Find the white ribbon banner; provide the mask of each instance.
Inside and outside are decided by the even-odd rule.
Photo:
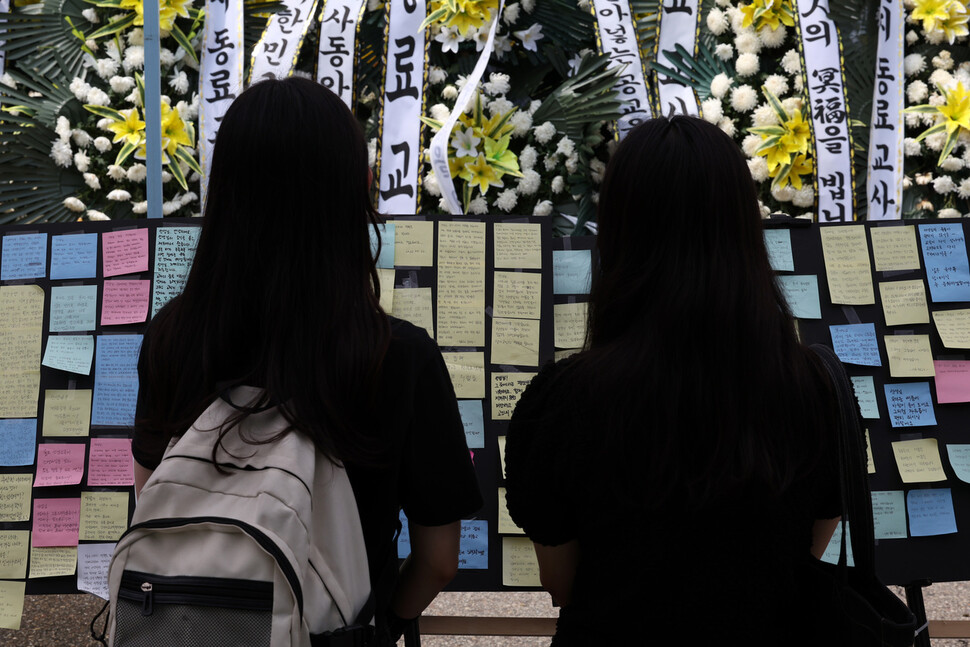
[[[317,0],[282,0],[284,9],[271,16],[259,41],[253,49],[250,76],[250,82],[271,78],[283,79],[291,74],[301,47],[302,42],[314,16]]]
[[[829,0],[796,0],[805,66],[806,84],[812,117],[819,216],[819,222],[842,222],[854,220],[853,183],[851,152],[852,147],[838,29],[828,13]]]
[[[902,185],[904,167],[904,131],[902,124],[904,70],[903,65],[904,12],[901,0],[882,0],[880,4],[876,71],[870,132],[867,191],[868,201],[867,220],[901,219]]]
[[[220,124],[228,107],[242,89],[243,83],[244,50],[243,29],[243,0],[207,0],[206,5],[206,17],[200,65],[200,88],[201,92],[198,146],[201,165],[207,177],[211,160],[211,154]],[[204,198],[206,183],[203,179],[202,192]]]
[[[597,38],[601,53],[608,55],[612,61],[616,61],[624,70],[614,87],[623,103],[621,110],[623,114],[616,122],[617,139],[623,139],[631,129],[643,121],[652,118],[650,102],[635,24],[630,7],[629,0],[593,0],[591,6],[597,25]]]
[[[699,16],[698,0],[664,0],[661,9],[661,17],[657,45],[656,60],[668,68],[676,69],[676,65],[668,58],[667,52],[674,52],[677,43],[693,55],[695,47]],[[692,88],[657,71],[657,86],[660,113],[664,115],[683,114],[698,115],[700,111],[695,93]]]
[[[0,41],[0,75],[4,74],[5,68],[5,41]],[[9,13],[9,0],[0,0],[0,13]]]
[[[338,95],[349,108],[353,108],[354,88],[355,84],[354,63],[356,56],[357,35],[361,17],[367,0],[327,0],[323,9],[320,28],[317,70],[317,81]]]
[[[381,123],[380,156],[377,175],[379,179],[378,210],[383,214],[401,215],[416,214],[419,188],[419,178],[423,101],[426,30],[421,27],[427,12],[425,0],[388,0],[387,5],[387,48]]]

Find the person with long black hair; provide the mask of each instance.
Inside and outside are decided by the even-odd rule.
[[[839,413],[833,386],[817,356],[799,342],[791,313],[775,281],[766,252],[755,185],[737,145],[713,125],[696,118],[679,116],[653,119],[637,127],[619,144],[605,174],[598,208],[600,265],[592,280],[586,349],[542,370],[523,394],[510,423],[506,452],[508,512],[535,543],[542,583],[561,608],[554,645],[663,644],[672,633],[680,644],[797,644],[812,631],[800,601],[795,572],[801,560],[823,554],[840,513],[835,428]]]
[[[136,462],[136,492],[158,465],[171,438],[184,432],[214,400],[240,384],[261,388],[264,395],[260,402],[242,403],[241,417],[274,404],[290,424],[290,432],[309,435],[320,452],[345,466],[357,500],[372,582],[377,594],[378,624],[398,634],[403,619],[416,618],[457,571],[460,520],[476,511],[482,503],[449,376],[437,346],[422,329],[384,314],[379,304],[380,287],[368,235],[380,220],[370,201],[370,174],[365,141],[355,118],[337,96],[312,80],[292,78],[257,82],[234,101],[222,120],[213,152],[201,234],[185,288],[152,321],[144,338],[138,369],[140,386],[132,451]],[[384,600],[381,575],[397,567],[395,540],[402,506],[410,520],[411,554]]]

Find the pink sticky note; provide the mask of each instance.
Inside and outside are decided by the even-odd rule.
[[[34,487],[73,485],[80,484],[84,471],[85,445],[81,443],[43,443],[38,446],[37,459],[37,467]]]
[[[151,280],[109,280],[104,282],[102,304],[101,325],[112,325],[136,323],[144,322],[147,317],[150,297]]]
[[[134,484],[133,469],[133,460],[131,452],[131,440],[124,438],[92,438],[91,443],[88,470],[87,486],[130,486]]]
[[[78,546],[81,498],[61,499],[35,499],[33,509],[33,531],[31,535],[31,545],[35,547],[66,546]]]
[[[970,402],[970,361],[956,360],[935,360],[934,365],[936,373],[935,379],[938,403],[957,403]]]
[[[103,267],[103,276],[107,277],[138,272],[144,272],[148,270],[148,229],[132,229],[113,232],[107,232],[102,235]]]

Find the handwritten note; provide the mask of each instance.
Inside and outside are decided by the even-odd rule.
[[[935,360],[934,364],[936,375],[937,402],[941,404],[950,403],[970,402],[970,361],[956,360]]]
[[[151,285],[151,280],[105,280],[103,290],[101,325],[118,325],[144,322],[147,318]]]
[[[93,233],[52,236],[51,244],[51,256],[50,279],[55,280],[61,280],[95,278],[97,274],[97,255],[98,235]]]
[[[834,304],[865,305],[875,303],[865,226],[858,225],[847,225],[845,226],[828,226],[820,228],[820,233],[824,260],[831,300]]]
[[[780,275],[776,277],[779,285],[793,316],[800,319],[820,319],[821,315],[818,280],[816,275]]]
[[[892,427],[932,426],[937,424],[928,382],[918,382],[914,383],[887,384],[884,387]]]
[[[50,335],[48,340],[42,363],[45,366],[59,370],[85,375],[90,374],[94,351],[94,338],[87,335]]]
[[[0,286],[0,418],[36,418],[39,394],[43,312],[44,308],[44,290],[36,285]]]
[[[557,348],[578,348],[584,345],[586,338],[586,331],[588,304],[584,302],[580,303],[554,304],[554,343]]]
[[[485,387],[484,352],[446,352],[442,354],[458,398],[485,398]]]
[[[129,501],[129,492],[82,492],[81,499],[79,537],[81,541],[117,541],[127,528]]]
[[[458,400],[458,407],[464,429],[467,446],[472,449],[484,448],[484,423],[483,404],[482,400],[477,399],[473,400]],[[484,375],[482,376],[483,387],[484,389]]]
[[[920,269],[920,263],[916,240],[915,228],[912,224],[905,226],[893,226],[873,227],[869,229],[871,239],[876,270],[880,272],[891,271],[916,270]]]
[[[887,326],[914,324],[929,324],[929,315],[924,287],[922,280],[913,280],[911,281],[885,282],[879,284],[883,310]]]
[[[92,391],[88,389],[76,390],[45,390],[45,397],[43,428],[43,436],[69,436],[82,437],[88,435],[91,410]]]
[[[80,484],[84,471],[84,463],[86,446],[80,443],[68,444],[43,443],[39,445],[36,477],[34,483],[34,487],[74,485]]]
[[[170,300],[181,293],[191,267],[201,229],[200,227],[158,227],[155,233],[155,266],[152,302],[152,318]]]
[[[36,430],[36,419],[31,418],[27,419],[0,419],[0,466],[16,466],[33,465],[35,458]]]
[[[494,267],[501,268],[541,269],[541,225],[537,223],[494,223]]]
[[[440,346],[485,346],[485,222],[443,221],[438,224],[437,322],[437,340]]]
[[[432,297],[432,288],[399,288],[394,290],[394,316],[407,321],[426,330],[433,339],[434,335]]]
[[[946,447],[950,465],[959,480],[970,484],[970,444],[947,444]]]
[[[875,419],[879,418],[879,414],[873,377],[871,376],[850,377],[863,419]]]
[[[78,545],[80,510],[81,498],[52,498],[50,499],[35,499],[33,506],[33,524],[32,547],[61,546],[74,546]]]
[[[380,292],[380,298],[379,302],[382,309],[386,314],[390,315],[394,313],[394,294],[395,269],[379,268],[377,270]]]
[[[31,551],[29,577],[34,578],[69,576],[75,574],[77,561],[77,546],[66,546],[64,547],[36,547]]]
[[[592,272],[591,250],[553,250],[553,294],[589,294]]]
[[[42,233],[32,234],[8,235],[3,237],[0,268],[0,280],[6,281],[39,278],[46,276],[47,270],[47,233]]]
[[[875,539],[907,539],[906,511],[905,496],[903,491],[899,490],[875,491],[871,492],[874,523],[874,531]]]
[[[459,569],[488,569],[488,522],[484,520],[462,520],[460,526],[459,563]]]
[[[900,475],[903,483],[920,483],[946,481],[946,476],[943,469],[936,438],[925,438],[913,440],[898,441],[891,443]]]
[[[433,265],[434,255],[434,222],[428,221],[395,220],[394,265],[400,267],[427,267]]]
[[[507,586],[540,586],[538,563],[532,542],[527,537],[502,537],[502,585]]]
[[[539,359],[539,320],[496,318],[492,319],[491,352],[491,364],[503,365],[508,364],[512,365],[537,367]]]
[[[910,525],[910,534],[914,537],[957,533],[957,526],[953,506],[951,490],[947,487],[937,489],[918,489],[910,490],[907,494],[907,507]]]
[[[867,474],[875,474],[876,470],[871,447],[871,440],[868,428],[865,431],[865,437],[867,461]]]
[[[33,478],[33,474],[0,474],[0,522],[16,522],[29,520],[31,512],[31,487]]]
[[[375,233],[375,227],[369,226],[368,229],[370,237],[371,253],[376,260],[376,266],[379,268],[393,268],[395,261],[395,234],[396,222],[388,222],[379,224]]]
[[[833,344],[833,348],[840,360],[845,363],[869,366],[881,366],[877,339],[874,324],[870,323],[862,324],[836,325],[829,326]]]
[[[506,436],[503,435],[498,437],[497,441],[499,450],[500,465],[501,473],[501,477],[506,479],[505,458],[506,440]]]
[[[0,581],[0,629],[20,630],[21,626],[21,622],[25,597],[25,582],[11,581]]]
[[[537,373],[496,373],[492,372],[492,420],[509,420],[513,411],[522,393]]]
[[[134,484],[133,471],[133,459],[131,453],[131,440],[127,438],[93,438],[90,445],[87,482],[87,486],[130,486]]]
[[[538,273],[524,272],[504,272],[498,271],[494,273],[493,316],[500,317],[539,319],[541,312],[541,295],[542,275]]]
[[[26,577],[28,558],[29,540],[29,531],[23,530],[6,530],[0,532],[0,579],[22,579]]]
[[[786,229],[766,229],[764,232],[764,239],[771,267],[776,271],[794,271],[794,264],[792,251],[790,230]]]
[[[108,277],[132,273],[148,271],[148,229],[139,228],[112,232],[105,232],[102,236],[102,254],[103,276]]]
[[[402,527],[398,537],[397,545],[398,557],[402,559],[406,558],[411,552],[408,520],[403,510],[399,511],[399,518]]]
[[[843,526],[840,522],[837,526],[820,560],[832,564],[838,564],[839,562],[842,545],[842,532]],[[845,524],[846,546],[846,562],[849,567],[855,566],[851,548],[851,527],[847,520]]]
[[[933,301],[937,303],[964,301],[970,300],[970,264],[968,260],[962,224],[942,224],[920,225],[919,230],[927,279]]]
[[[137,361],[142,339],[142,335],[99,335],[97,339],[94,398],[91,425],[130,426],[134,424],[134,412],[138,389]]]
[[[508,511],[506,501],[506,487],[499,487],[497,499],[498,519],[498,532],[501,534],[512,534],[523,535],[526,533],[512,519]]]
[[[889,361],[890,373],[891,377],[932,377],[935,373],[931,348],[928,335],[885,335],[884,340]]]
[[[97,544],[79,544],[78,549],[78,568],[77,587],[79,591],[85,591],[105,600],[109,600],[109,590],[107,577],[111,558],[116,547],[116,543],[101,543]]]
[[[958,309],[960,310],[933,311],[933,319],[944,346],[953,349],[970,349],[970,309]]]
[[[85,285],[83,286],[56,286],[51,289],[50,319],[49,328],[50,332],[76,332],[91,331],[96,328],[96,316],[98,285]]]

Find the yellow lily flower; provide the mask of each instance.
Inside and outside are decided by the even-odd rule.
[[[970,132],[970,94],[961,82],[953,89],[945,92],[946,103],[938,107],[938,111],[946,118],[946,131],[949,135],[958,128],[963,128]]]
[[[948,18],[941,22],[940,26],[949,42],[952,45],[957,38],[970,35],[970,29],[968,29],[968,21],[970,21],[970,15],[967,8],[960,2],[952,2],[948,8]]]
[[[507,135],[497,140],[485,137],[485,155],[488,162],[496,171],[499,178],[506,172],[515,176],[522,176],[519,168],[517,156],[511,151],[508,148],[510,141],[510,135]]]
[[[750,4],[741,6],[740,10],[744,16],[742,27],[748,27],[754,25],[758,31],[766,27],[775,30],[782,24],[794,28],[794,18],[790,0],[755,0]],[[755,23],[755,15],[759,14]]]
[[[483,196],[485,194],[489,186],[501,187],[505,185],[492,167],[488,163],[484,155],[480,153],[477,158],[472,162],[465,164],[460,176],[472,186],[477,186]]]
[[[165,150],[170,155],[174,155],[179,144],[191,147],[193,143],[178,112],[177,108],[173,108],[162,102],[161,109],[161,123],[162,137],[165,144]]]
[[[803,120],[801,112],[795,112],[791,118],[783,124],[787,134],[782,136],[779,143],[784,146],[787,153],[804,153],[807,149],[811,132],[809,124]]]
[[[117,143],[123,140],[130,144],[137,145],[145,140],[145,122],[139,119],[138,110],[134,108],[120,111],[120,114],[125,117],[125,121],[115,121],[107,126],[110,131],[114,133],[113,143]]]
[[[924,30],[928,32],[934,31],[939,27],[939,23],[943,22],[949,18],[949,6],[952,0],[914,0],[914,7],[910,17],[914,20],[922,20]]]
[[[804,153],[795,157],[788,174],[788,180],[794,189],[798,190],[802,189],[803,184],[801,175],[811,175],[814,171],[814,167],[813,160],[809,158]]]
[[[765,155],[770,174],[774,175],[775,170],[780,166],[783,166],[787,164],[791,161],[791,156],[787,151],[784,146],[779,144],[765,151]]]

